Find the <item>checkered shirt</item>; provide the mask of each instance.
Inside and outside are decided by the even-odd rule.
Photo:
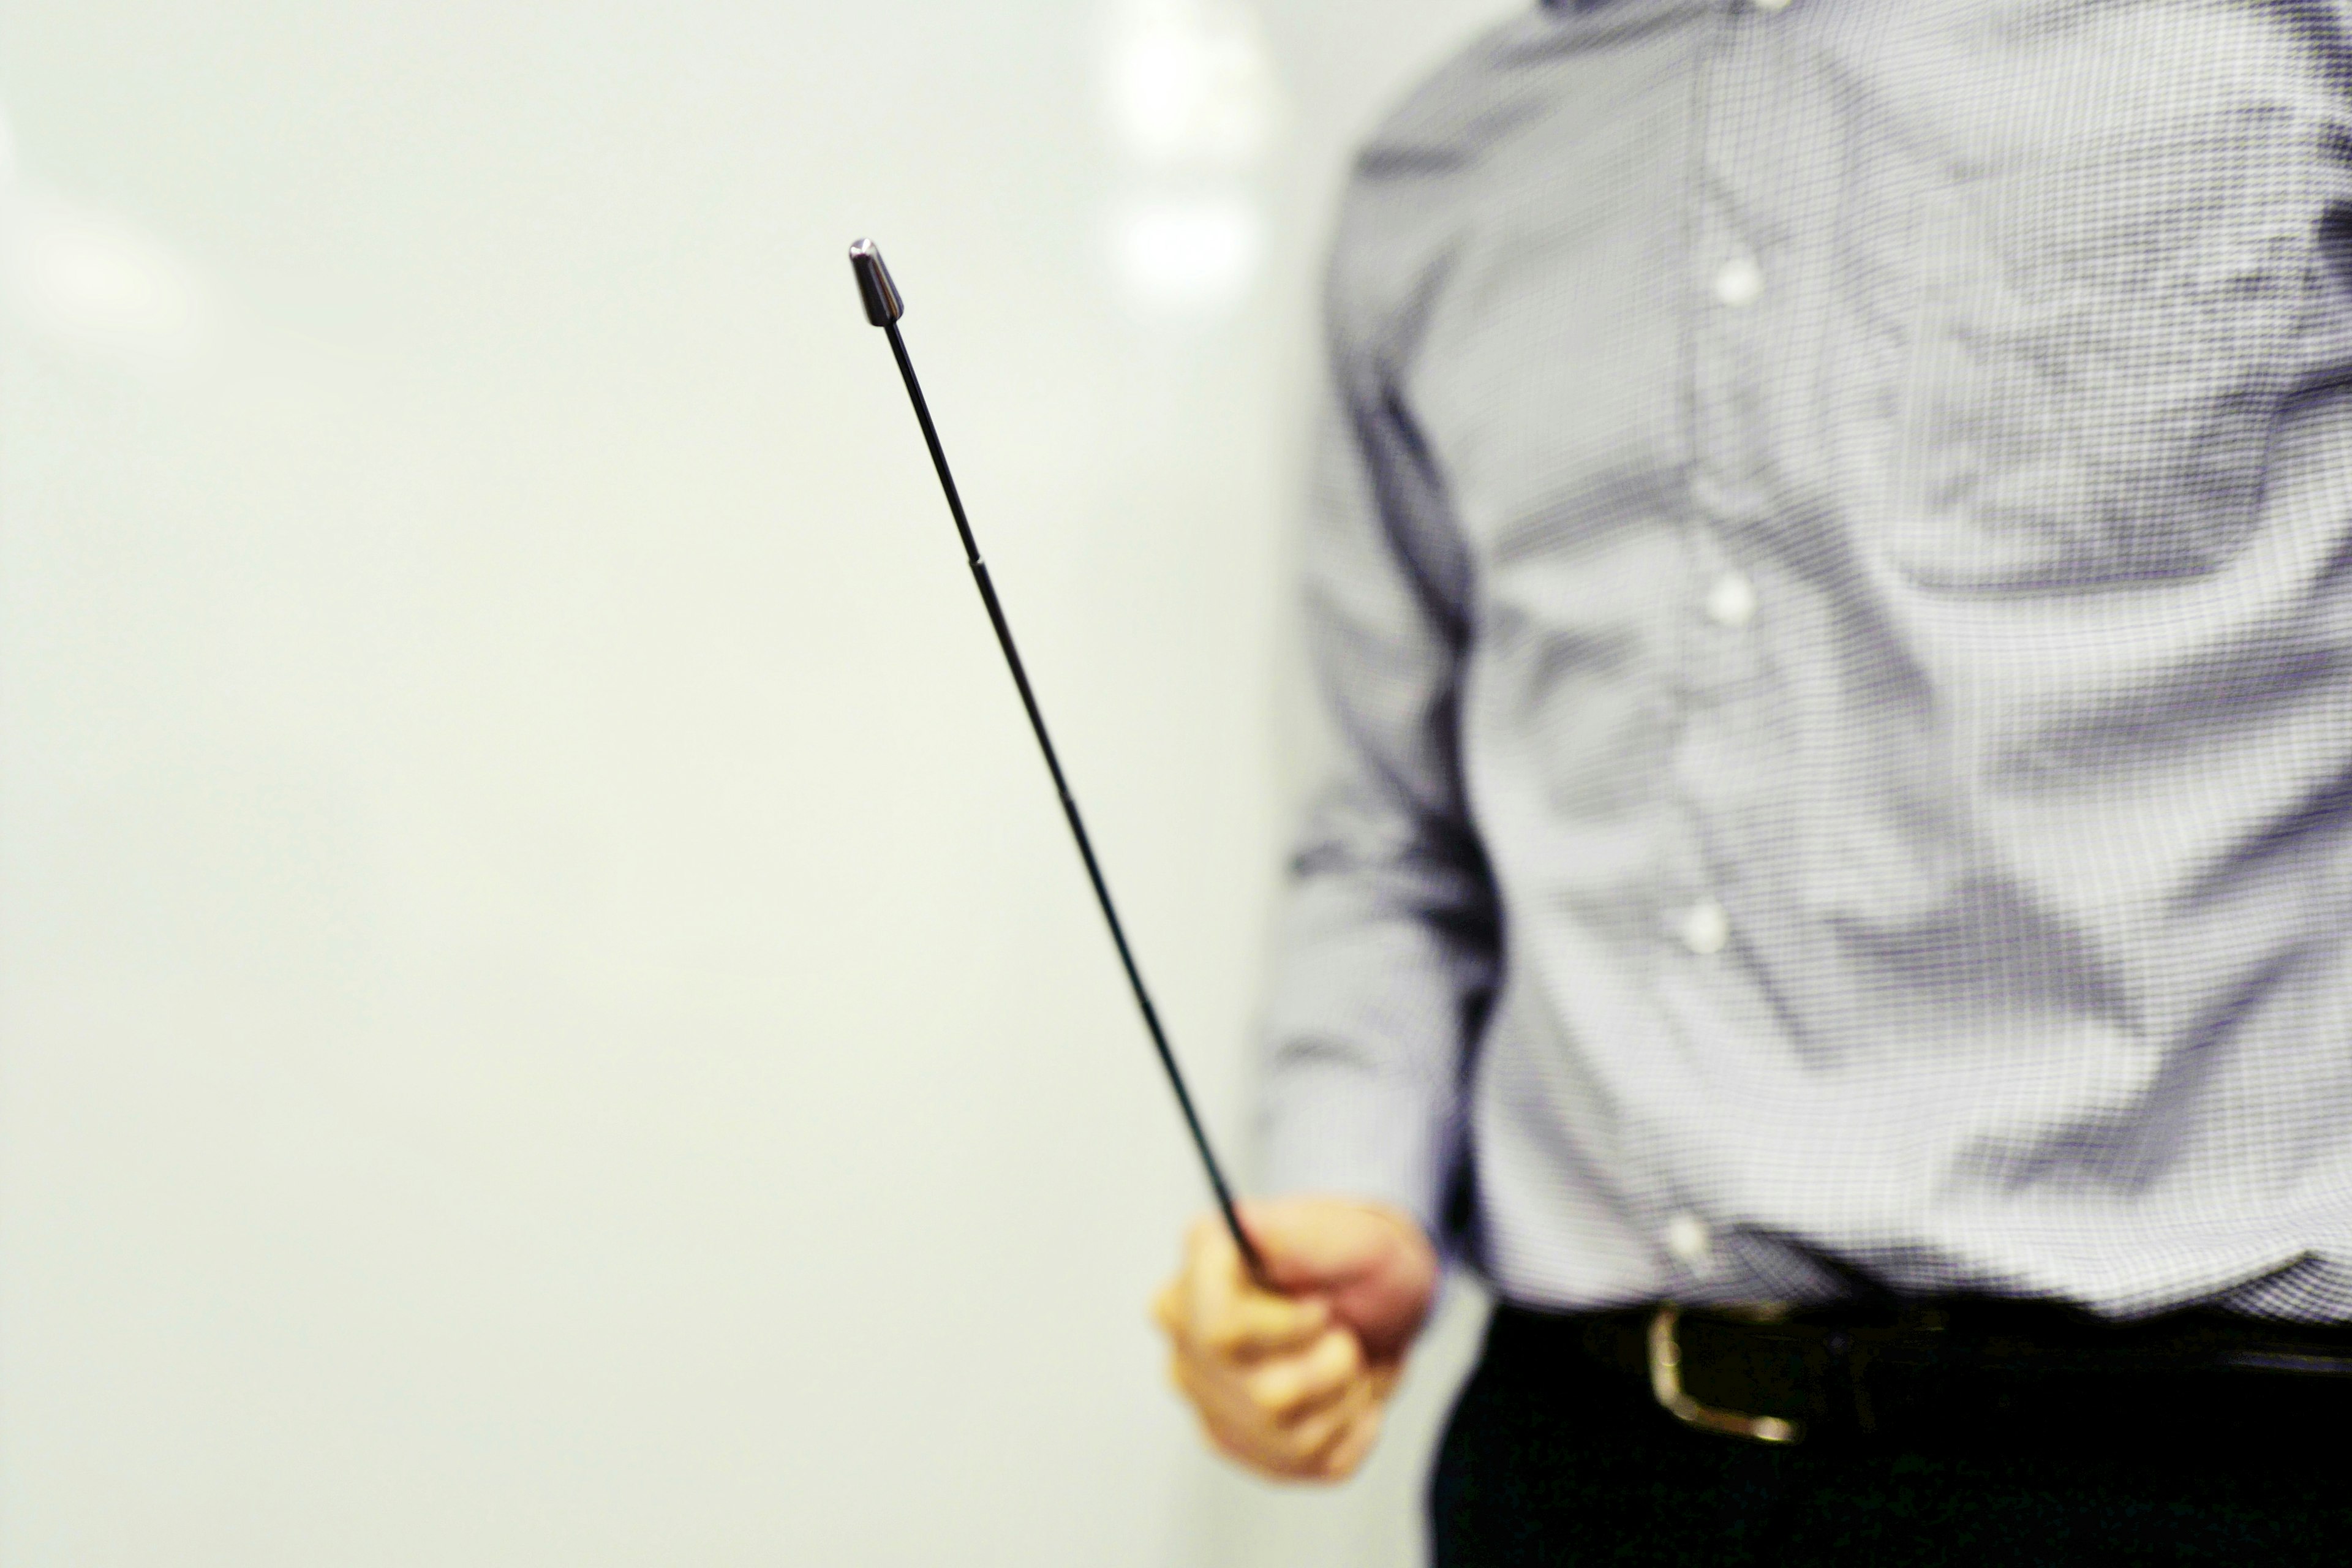
[[[2352,9],[2276,0],[1610,0],[1528,15],[1486,37],[1415,94],[1362,152],[1341,216],[1328,282],[1329,408],[1303,556],[1306,616],[1340,757],[1298,844],[1266,1020],[1265,1128],[1272,1185],[1392,1201],[1451,1238],[1510,1300],[1549,1306],[1965,1292],[2067,1300],[2117,1317],[2208,1301],[2269,1317],[2352,1319]]]

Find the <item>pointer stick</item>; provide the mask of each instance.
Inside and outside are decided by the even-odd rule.
[[[849,253],[869,321],[887,333],[961,542],[972,576],[1022,700],[1135,998],[1204,1168],[1224,1221],[1251,1275],[1262,1288],[1271,1289],[1262,1258],[1238,1220],[1226,1180],[1214,1156],[1127,939],[1078,808],[1066,779],[990,575],[970,526],[939,437],[898,325],[905,306],[877,248],[869,239],[854,242]]]

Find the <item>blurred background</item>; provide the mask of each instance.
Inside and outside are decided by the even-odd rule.
[[[0,50],[0,1559],[12,1564],[1402,1564],[1415,1562],[1422,1455],[1476,1325],[1473,1294],[1456,1291],[1372,1470],[1330,1494],[1257,1487],[1202,1457],[1143,1311],[1202,1192],[979,609],[882,340],[863,322],[843,250],[872,234],[908,295],[908,339],[1139,947],[1216,1132],[1247,1174],[1248,1029],[1283,838],[1316,751],[1283,585],[1311,402],[1314,283],[1347,148],[1419,72],[1517,0],[866,0],[867,4],[3,2]]]

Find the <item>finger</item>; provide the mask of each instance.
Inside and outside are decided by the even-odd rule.
[[[1226,1458],[1262,1474],[1281,1474],[1267,1456],[1246,1447],[1215,1423],[1203,1415],[1201,1422],[1202,1430],[1213,1447]]]
[[[1202,1348],[1233,1361],[1255,1361],[1268,1356],[1305,1351],[1332,1329],[1329,1305],[1318,1297],[1290,1298],[1265,1293],[1251,1287],[1227,1300],[1223,1319],[1203,1328]]]
[[[1207,1353],[1227,1359],[1247,1359],[1307,1343],[1328,1326],[1328,1304],[1314,1298],[1293,1298],[1260,1290],[1248,1278],[1230,1236],[1210,1220],[1196,1224],[1189,1240],[1182,1282],[1181,1334]]]
[[[1344,1436],[1353,1419],[1372,1404],[1368,1384],[1360,1380],[1332,1406],[1287,1428],[1271,1420],[1240,1392],[1233,1380],[1202,1375],[1201,1369],[1180,1359],[1171,1368],[1171,1376],[1194,1407],[1203,1430],[1218,1451],[1263,1474],[1285,1479],[1313,1479],[1325,1453]]]
[[[1280,1458],[1275,1449],[1277,1435],[1272,1426],[1255,1413],[1229,1380],[1204,1376],[1200,1367],[1180,1356],[1170,1366],[1171,1377],[1193,1410],[1203,1430],[1221,1453],[1263,1471],[1273,1468]]]
[[[1335,1283],[1350,1278],[1381,1262],[1397,1242],[1393,1226],[1370,1210],[1321,1199],[1289,1200],[1276,1199],[1245,1203],[1239,1211],[1244,1226],[1265,1260],[1276,1283],[1287,1286]]]
[[[1199,1344],[1210,1344],[1212,1334],[1229,1319],[1231,1305],[1242,1284],[1239,1256],[1230,1238],[1205,1219],[1196,1222],[1189,1232],[1181,1273],[1183,1331],[1187,1338]]]
[[[1204,1378],[1202,1369],[1189,1357],[1180,1351],[1171,1354],[1168,1365],[1168,1373],[1171,1381],[1181,1394],[1207,1419],[1213,1405],[1221,1405],[1223,1402],[1218,1392]]]
[[[1324,1331],[1303,1353],[1273,1359],[1247,1374],[1246,1387],[1253,1403],[1272,1420],[1289,1424],[1339,1398],[1353,1383],[1364,1380],[1365,1365],[1356,1336],[1343,1328]]]
[[[1285,1293],[1312,1293],[1326,1298],[1336,1319],[1353,1325],[1376,1357],[1393,1357],[1410,1344],[1426,1314],[1437,1282],[1438,1258],[1412,1216],[1378,1205],[1327,1197],[1258,1202],[1244,1209],[1246,1226],[1266,1260],[1270,1285]]]
[[[1384,1421],[1384,1407],[1377,1402],[1357,1415],[1320,1460],[1319,1470],[1322,1479],[1332,1480],[1343,1479],[1352,1475],[1361,1465],[1377,1440]]]
[[[1368,1384],[1360,1381],[1349,1385],[1337,1400],[1283,1429],[1276,1442],[1284,1462],[1293,1474],[1309,1475],[1320,1472],[1326,1460],[1365,1412],[1376,1406]]]

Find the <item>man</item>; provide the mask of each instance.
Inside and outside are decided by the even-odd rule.
[[[1360,157],[1328,284],[1332,404],[1304,568],[1313,647],[1343,756],[1300,847],[1268,1029],[1270,1200],[1246,1209],[1277,1289],[1258,1289],[1209,1226],[1157,1304],[1181,1384],[1221,1447],[1267,1474],[1337,1479],[1361,1460],[1448,1248],[1490,1280],[1502,1305],[1446,1437],[1431,1498],[1439,1563],[2344,1561],[2352,1539],[2352,37],[2343,7],[2315,0],[1600,0],[1544,9],[1488,36],[1417,94]]]

